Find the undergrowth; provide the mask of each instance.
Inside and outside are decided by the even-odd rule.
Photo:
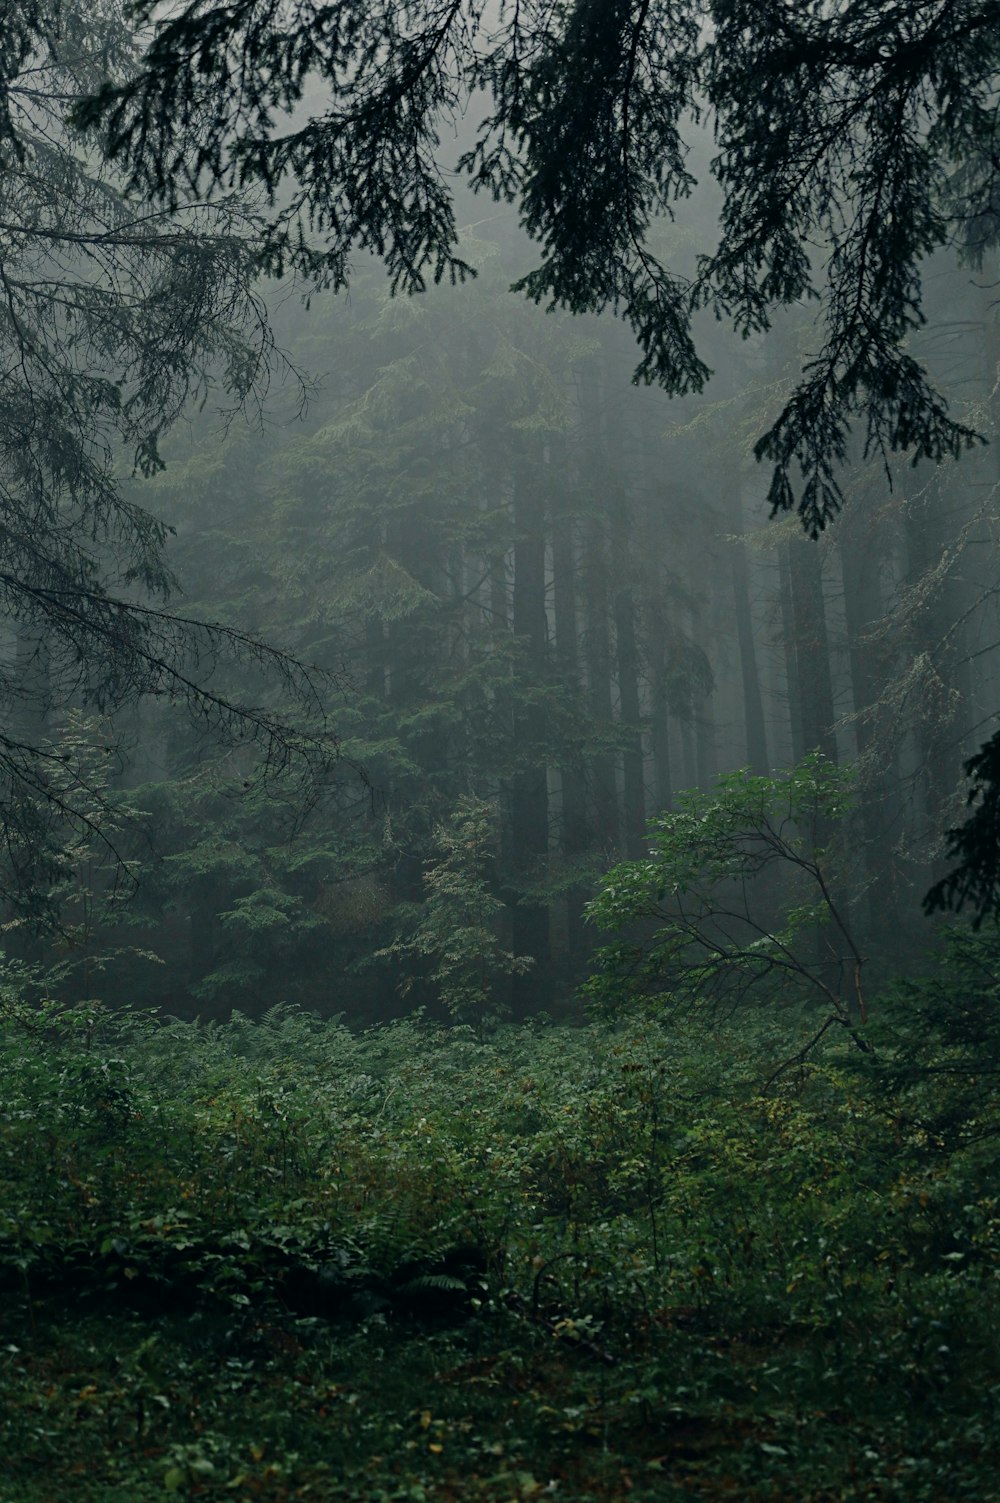
[[[8,991],[3,1017],[0,1129],[0,1385],[4,1430],[0,1503],[142,1503],[160,1497],[248,1500],[593,1500],[991,1499],[998,1493],[998,1188],[994,1075],[970,1073],[994,1027],[991,988],[957,958],[960,1032],[953,1037],[934,982],[887,1000],[871,1055],[834,1040],[763,1089],[787,1039],[788,1017],[759,1014],[498,1031],[490,1040],[409,1020],[356,1036],[340,1024],[277,1008],[262,1021],[203,1026],[85,1007],[28,1006]]]

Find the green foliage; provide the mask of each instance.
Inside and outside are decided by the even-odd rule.
[[[966,1023],[949,1034],[946,971],[879,1010],[885,1029],[910,1024],[873,1062],[832,1036],[775,1091],[759,1088],[785,1047],[784,1027],[764,1013],[743,1014],[706,1038],[702,1019],[495,1032],[488,1042],[408,1021],[360,1035],[290,1008],[210,1026],[20,1000],[14,971],[0,987],[0,1191],[0,1388],[5,1414],[5,1482],[23,1503],[70,1495],[84,1503],[123,1503],[160,1493],[289,1503],[294,1496],[499,1503],[536,1497],[554,1480],[569,1498],[791,1498],[984,1499],[994,1484],[1000,1432],[988,1395],[1000,1384],[994,1341],[1000,1237],[995,1156],[980,1129],[996,1117],[993,1083],[963,1075]],[[962,1018],[975,1003],[984,1028],[997,967],[982,938],[960,954]],[[908,1038],[936,1040],[920,1054]]]
[[[502,947],[498,932],[503,906],[488,882],[496,840],[494,813],[486,802],[467,797],[460,800],[452,816],[436,828],[436,855],[423,875],[424,901],[414,907],[412,931],[376,953],[376,958],[397,961],[411,959],[429,962],[425,979],[434,987],[438,1001],[457,1019],[482,1025],[495,1022],[504,1008],[497,991],[501,977],[524,974],[532,964],[531,956],[517,956]],[[408,975],[400,985],[404,995],[412,989],[416,978]]]
[[[114,735],[109,722],[78,710],[69,710],[47,736],[39,736],[38,752],[48,766],[44,790],[25,787],[19,797],[16,817],[11,818],[0,863],[0,888],[13,896],[12,913],[6,931],[57,927],[64,946],[90,952],[96,927],[109,921],[134,886],[136,864],[128,860],[121,846],[122,831],[142,813],[132,798],[112,786],[119,759]]]
[[[393,290],[423,290],[429,277],[463,281],[473,268],[460,254],[454,204],[439,156],[441,131],[475,99],[488,100],[459,166],[476,188],[517,204],[542,260],[516,284],[534,299],[580,312],[615,308],[631,323],[643,355],[636,376],[680,393],[701,388],[709,373],[692,339],[692,316],[706,306],[746,336],[768,330],[776,308],[814,298],[819,303],[817,345],[787,403],[755,451],[774,466],[769,498],[777,510],[797,509],[814,536],[837,511],[851,422],[862,416],[868,452],[908,451],[916,459],[959,455],[978,435],[954,418],[906,343],[923,321],[922,262],[957,235],[975,260],[997,240],[990,146],[998,48],[993,0],[951,0],[946,27],[933,9],[914,4],[760,6],[753,0],[726,0],[704,9],[693,1],[504,5],[495,17],[478,4],[353,0],[336,8],[336,24],[317,25],[312,5],[234,7],[211,3],[164,16],[147,0],[136,11],[154,30],[134,76],[108,84],[77,108],[76,121],[103,130],[108,152],[125,165],[133,191],[171,207],[184,191],[227,191],[234,182],[259,185],[272,209],[259,257],[270,272],[292,265],[337,288],[346,285],[355,246],[377,254],[387,266]],[[666,262],[659,230],[696,187],[689,150],[704,109],[711,110],[717,148],[708,172],[721,197],[719,244],[685,274]],[[295,130],[275,131],[274,109],[298,114]]]
[[[372,277],[359,277],[349,304],[318,298],[307,321],[290,316],[289,344],[302,362],[324,363],[331,345],[341,351],[337,376],[300,423],[292,413],[262,441],[244,431],[200,437],[155,483],[159,506],[177,528],[176,563],[199,613],[268,629],[309,661],[350,672],[353,688],[336,710],[341,754],[365,768],[375,798],[348,780],[331,785],[290,837],[287,805],[242,786],[253,764],[238,755],[208,766],[203,746],[153,709],[145,712],[141,746],[164,744],[159,787],[143,789],[150,837],[166,860],[148,876],[141,901],[154,945],[191,914],[192,936],[164,1006],[259,1009],[276,996],[322,1009],[334,975],[350,975],[358,1021],[399,1008],[388,967],[371,965],[372,953],[408,936],[424,897],[423,872],[439,860],[435,836],[466,797],[492,803],[500,829],[491,894],[505,899],[499,933],[510,933],[514,904],[580,903],[593,889],[597,819],[585,769],[593,758],[619,756],[628,738],[610,710],[597,711],[579,673],[566,674],[552,649],[513,631],[513,561],[524,525],[515,521],[515,485],[526,486],[541,527],[563,529],[571,573],[586,534],[603,557],[613,549],[600,520],[605,493],[583,474],[585,449],[569,395],[577,379],[595,379],[595,340],[564,318],[541,319],[504,297],[508,277],[499,248],[470,231],[463,246],[482,273],[477,290],[433,291],[413,302],[390,298]],[[519,780],[567,763],[582,793],[572,846],[550,862],[517,862],[511,830]],[[571,605],[559,624],[560,643],[583,660],[584,611]],[[660,610],[650,651],[661,655],[690,633]],[[413,967],[418,1003],[436,999],[419,991],[431,962],[412,951],[395,953]],[[672,698],[683,708],[683,684],[697,672],[681,653],[672,676]],[[542,964],[527,983],[541,1007],[553,978]],[[234,695],[249,691],[245,677],[220,667]],[[576,944],[563,972],[583,959]],[[526,706],[536,729],[524,730]]]
[[[146,480],[162,468],[161,440],[187,407],[216,396],[236,410],[260,397],[278,360],[255,284],[257,226],[251,212],[232,197],[212,205],[187,202],[166,218],[128,195],[93,133],[67,123],[73,102],[111,80],[124,80],[136,59],[134,30],[119,0],[30,2],[5,15],[0,81],[0,212],[4,296],[0,316],[0,363],[4,372],[0,424],[0,532],[3,538],[0,611],[10,648],[0,666],[4,721],[0,737],[0,811],[11,841],[0,874],[0,893],[37,925],[52,915],[44,897],[62,878],[62,857],[48,840],[53,823],[93,834],[113,813],[98,797],[96,782],[70,777],[49,740],[52,705],[83,705],[104,717],[148,696],[187,706],[198,724],[260,747],[270,771],[293,763],[309,779],[334,759],[334,746],[314,733],[321,715],[314,681],[302,664],[237,630],[171,609],[175,580],[164,555],[169,528],[147,508],[148,493],[123,479],[130,465]],[[252,661],[298,710],[297,723],[260,708],[260,692],[241,700],[216,691],[207,671],[217,658]]]
[[[924,976],[895,982],[884,999],[885,1014],[873,1029],[878,1075],[909,1132],[926,1135],[929,1141],[968,1148],[971,1163],[991,1154],[1000,1129],[1000,1079],[997,1062],[1000,1057],[1000,937],[995,924],[972,930],[957,926],[940,935],[940,951],[933,968]]]
[[[821,1002],[832,1020],[850,1026],[852,1017],[866,1018],[860,979],[862,961],[837,900],[828,845],[835,827],[850,807],[850,777],[817,752],[786,773],[756,777],[743,770],[720,778],[713,790],[682,793],[676,810],[660,815],[649,827],[650,856],[613,867],[588,913],[602,929],[627,933],[598,952],[599,970],[586,989],[601,1005],[620,1006],[643,994],[662,1001],[699,1002],[715,997],[738,1000],[751,991],[763,992],[769,1004],[792,996]]]
[[[1000,915],[1000,753],[1000,734],[995,734],[963,767],[970,784],[966,802],[972,810],[962,825],[948,830],[944,839],[948,858],[957,858],[959,864],[929,890],[924,899],[924,911],[930,914],[950,910],[960,913],[967,904],[972,909],[974,926],[978,927],[987,919],[996,920]]]

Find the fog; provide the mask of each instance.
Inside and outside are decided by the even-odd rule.
[[[838,817],[809,838],[825,847],[843,918],[875,979],[920,969],[937,940],[920,900],[947,869],[945,833],[962,818],[965,761],[995,728],[1000,692],[996,444],[938,464],[864,453],[864,412],[848,442],[839,515],[813,539],[793,513],[769,516],[770,471],[754,454],[824,341],[814,302],[793,302],[745,340],[703,310],[693,327],[712,376],[700,393],[676,397],[634,379],[641,352],[615,312],[571,317],[510,290],[538,261],[514,207],[472,195],[452,166],[473,142],[483,97],[474,91],[439,153],[462,227],[456,253],[477,275],[394,297],[381,259],[358,251],[344,291],[318,291],[303,279],[247,281],[254,243],[239,202],[183,221],[186,232],[251,235],[215,308],[205,267],[186,281],[171,238],[156,249],[172,279],[142,309],[207,309],[190,361],[156,358],[158,324],[118,352],[101,322],[105,263],[76,230],[56,255],[69,209],[51,199],[52,230],[24,245],[40,276],[75,280],[71,312],[47,289],[45,354],[68,359],[71,422],[83,424],[81,482],[64,459],[61,434],[29,394],[32,430],[53,433],[36,469],[43,526],[70,543],[68,576],[100,580],[84,630],[50,604],[60,595],[14,585],[2,680],[17,734],[63,772],[26,783],[48,866],[36,862],[14,745],[12,825],[2,880],[12,926],[8,948],[70,997],[88,995],[98,971],[103,998],[214,1018],[292,1003],[362,1025],[417,1008],[440,1020],[463,1014],[448,989],[449,966],[478,970],[475,1021],[584,1016],[580,987],[605,936],[589,907],[617,866],[650,858],[650,823],[733,774],[779,780],[815,752],[844,774]],[[997,429],[995,259],[974,272],[943,252],[923,264],[926,320],[907,340],[959,422],[991,441]],[[709,131],[686,116],[688,167],[709,186],[651,225],[649,245],[670,273],[689,277],[720,237]],[[22,130],[59,132],[57,96],[24,95]],[[315,78],[284,121],[290,131],[325,105]],[[798,899],[781,885],[763,895],[767,933]],[[104,201],[78,162],[81,224]],[[84,379],[109,388],[87,408],[77,393]],[[805,247],[823,294],[823,247]],[[122,622],[104,586],[129,598]],[[292,203],[302,184],[285,183],[276,205]],[[226,331],[234,307],[245,348]]]
[[[942,866],[942,833],[962,812],[962,762],[993,727],[998,696],[995,449],[983,448],[957,464],[892,467],[857,453],[845,476],[843,514],[814,542],[792,516],[770,518],[753,444],[788,393],[816,334],[809,307],[787,310],[769,336],[740,341],[709,321],[700,330],[714,377],[702,395],[674,400],[631,380],[637,352],[617,321],[550,314],[508,291],[526,256],[512,215],[499,211],[469,223],[460,250],[480,274],[466,284],[393,299],[377,265],[361,265],[348,295],[300,299],[294,289],[264,289],[279,342],[310,389],[304,413],[296,379],[271,394],[262,422],[221,423],[207,410],[173,432],[163,475],[136,488],[142,503],[177,530],[168,550],[187,614],[240,626],[333,677],[321,687],[342,761],[316,802],[304,809],[278,784],[252,788],[253,754],[222,749],[171,707],[145,702],[118,726],[121,788],[142,812],[126,838],[139,882],[121,941],[166,963],[121,955],[109,983],[183,1014],[259,1013],[284,1000],[367,1023],[420,1005],[445,1016],[428,958],[408,948],[446,832],[469,799],[484,811],[484,847],[471,861],[497,903],[488,926],[501,950],[531,961],[514,975],[498,963],[490,988],[496,1016],[580,1015],[577,987],[601,934],[584,917],[604,873],[647,852],[646,821],[737,768],[773,775],[816,749],[850,773],[854,802],[832,839],[855,933],[876,973],[919,967],[936,938],[919,900]],[[988,434],[995,423],[996,320],[988,277],[941,266],[930,279],[929,323],[913,344],[961,417]],[[250,669],[219,666],[214,683],[250,698],[263,691]]]

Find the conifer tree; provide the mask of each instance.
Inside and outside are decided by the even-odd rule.
[[[209,670],[219,658],[244,655],[271,669],[317,730],[322,716],[308,672],[241,631],[179,615],[169,604],[174,582],[165,555],[166,529],[121,479],[130,469],[147,478],[159,469],[161,437],[186,407],[216,394],[236,408],[265,389],[274,360],[273,341],[253,284],[260,224],[232,195],[208,204],[189,201],[169,212],[128,194],[102,156],[94,133],[66,123],[73,102],[135,67],[132,33],[118,0],[79,5],[63,0],[4,7],[0,59],[0,626],[6,649],[0,657],[0,801],[6,837],[0,868],[0,893],[26,916],[41,920],[49,910],[44,894],[60,877],[60,832],[66,819],[100,833],[88,798],[74,799],[47,736],[50,707],[81,703],[107,713],[146,695],[186,702],[200,722],[262,745],[271,770],[307,745],[280,716],[212,689]],[[325,763],[334,743],[312,738],[312,766]]]

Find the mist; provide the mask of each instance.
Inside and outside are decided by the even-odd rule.
[[[7,1440],[0,1503],[132,1503],[162,1495],[253,1503],[623,1503],[982,1499],[996,1496],[1000,887],[1000,327],[994,124],[999,45],[993,2],[850,4],[393,3],[156,7],[0,4],[0,1184],[0,1383]]]

